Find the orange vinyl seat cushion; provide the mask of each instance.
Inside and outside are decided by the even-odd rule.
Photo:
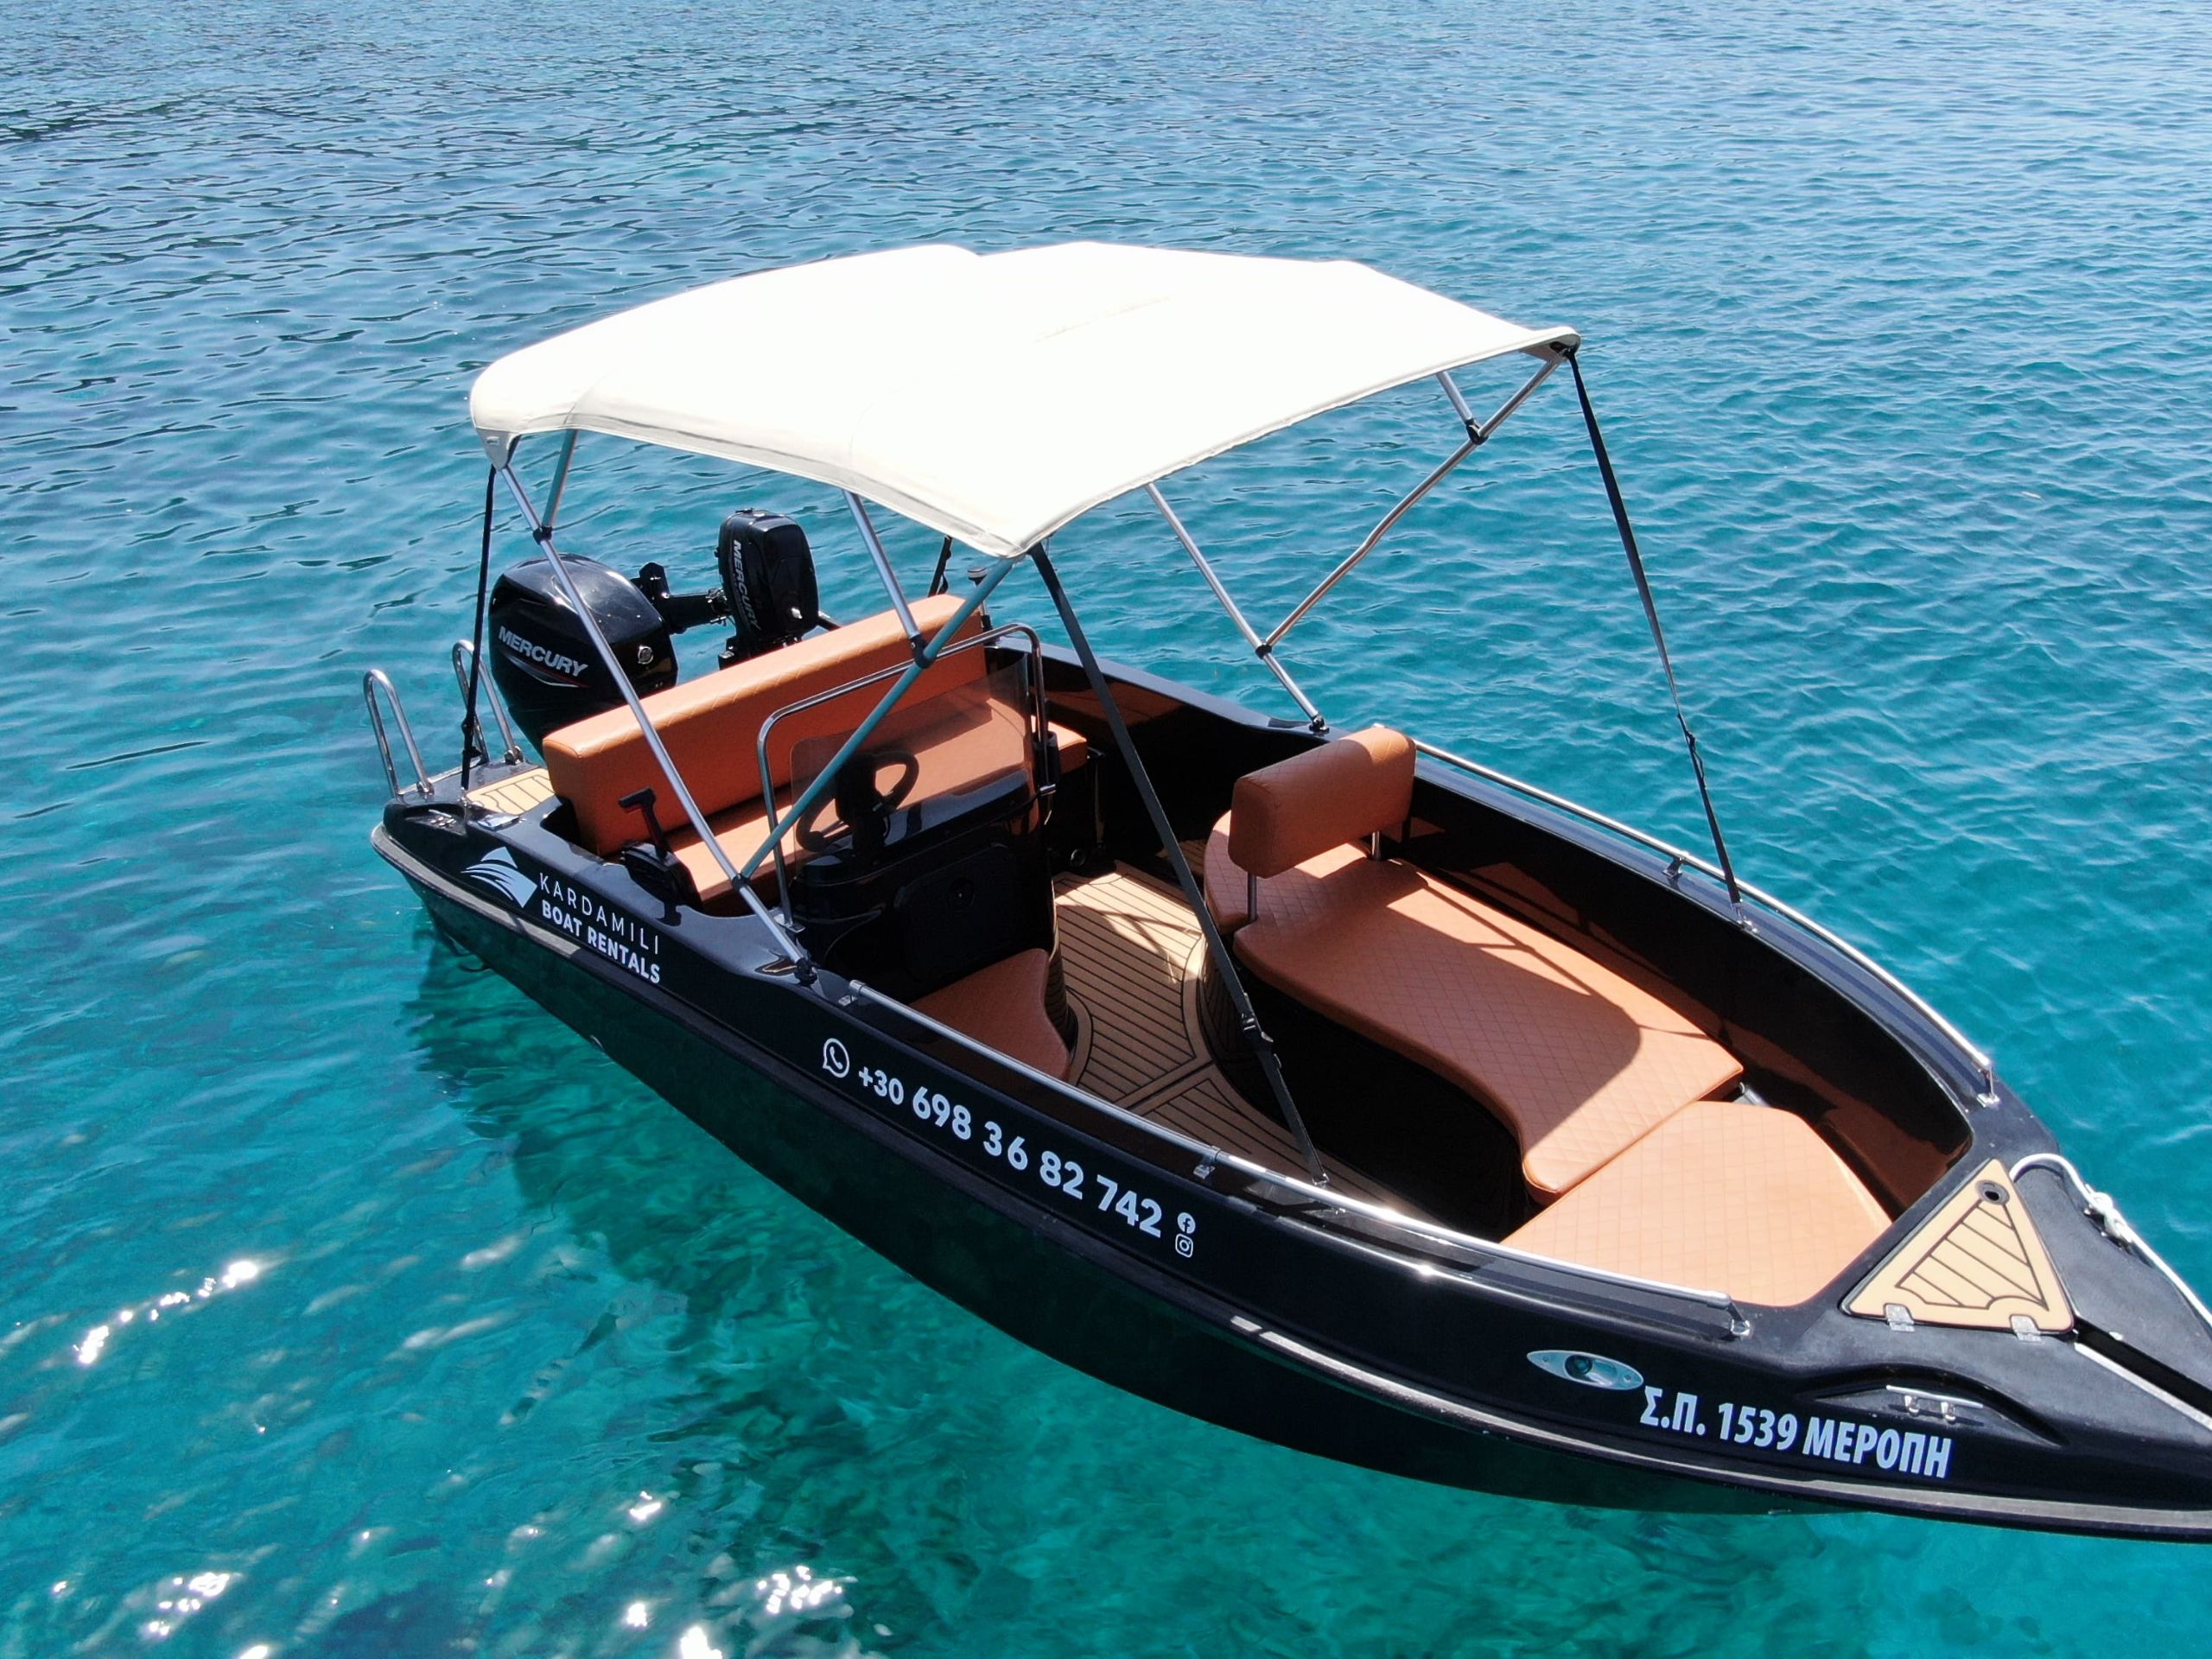
[[[758,747],[761,726],[779,709],[911,660],[910,648],[895,615],[887,611],[655,693],[643,703],[709,820],[760,798],[763,791]],[[620,706],[550,733],[542,747],[553,790],[573,807],[580,842],[605,857],[645,836],[643,817],[619,806],[621,798],[647,785],[658,791],[657,812],[664,826],[683,823],[682,809],[628,708]],[[889,687],[887,681],[778,722],[770,755],[777,785],[788,782],[791,747],[803,737],[854,728]],[[909,705],[985,676],[984,653],[969,651],[938,661],[906,695]],[[922,600],[912,607],[917,625],[930,636],[950,620],[961,601],[949,594]],[[971,617],[961,637],[981,632],[981,620]]]
[[[987,966],[913,1002],[915,1008],[988,1046],[1055,1077],[1065,1078],[1072,1061],[1070,1049],[1046,1009],[1051,958],[1046,950],[1033,947]]]
[[[1358,765],[1331,774],[1306,764],[1346,739],[1240,780],[1232,812],[1216,826],[1205,857],[1207,900],[1242,961],[1269,985],[1445,1077],[1498,1111],[1518,1137],[1529,1185],[1547,1196],[1563,1192],[1683,1107],[1738,1080],[1740,1065],[1682,1013],[1563,942],[1402,861],[1370,860],[1344,836],[1402,824],[1409,803],[1375,785],[1385,772],[1363,741]],[[1314,810],[1303,819],[1338,836],[1338,842],[1260,880],[1258,919],[1246,916],[1247,869],[1234,855],[1242,844],[1236,817],[1253,798],[1245,786],[1272,773],[1276,793],[1294,766],[1323,785],[1349,774],[1367,810]],[[1263,842],[1273,861],[1303,847],[1274,831]],[[1277,806],[1277,824],[1296,817]]]
[[[1669,1283],[1726,1292],[1743,1301],[1771,1306],[1794,1306],[1819,1294],[1882,1235],[1890,1219],[1869,1191],[1804,1120],[1784,1111],[1745,1102],[1707,1100],[1683,1108],[1515,1232],[1504,1243],[1547,1257]]]

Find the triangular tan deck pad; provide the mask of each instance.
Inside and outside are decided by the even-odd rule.
[[[1851,1313],[1880,1319],[1891,1306],[1902,1306],[1916,1323],[2007,1330],[2023,1315],[2043,1332],[2055,1333],[2071,1328],[2073,1313],[2050,1257],[2002,1163],[1992,1160],[1905,1242],[1863,1286],[1847,1306]]]

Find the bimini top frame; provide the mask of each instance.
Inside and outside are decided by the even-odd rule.
[[[1033,561],[1052,597],[1312,1180],[1328,1180],[1258,1019],[1045,544],[1049,535],[1106,499],[1144,488],[1238,632],[1319,734],[1328,722],[1278,658],[1282,639],[1565,362],[1691,760],[1722,880],[1739,923],[1751,925],[1678,688],[1649,583],[1568,328],[1526,329],[1360,266],[1072,243],[989,257],[949,246],[916,248],[760,273],[645,305],[499,359],[478,378],[471,414],[491,458],[475,622],[480,647],[487,595],[493,493],[504,479],[694,829],[731,884],[810,985],[817,976],[794,929],[756,895],[750,879],[1018,562]],[[578,432],[588,429],[735,460],[840,486],[912,648],[879,703],[738,866],[720,843],[572,581],[552,535]],[[1267,634],[1251,625],[1158,486],[1171,473],[1319,413],[1428,376],[1436,378],[1464,435],[1461,441]],[[995,557],[934,637],[924,637],[868,513],[868,498]],[[1516,352],[1537,359],[1534,372],[1487,420],[1477,420],[1450,372]],[[513,467],[522,437],[551,430],[564,438],[542,516]],[[462,772],[483,754],[471,652]],[[1993,1093],[1988,1059],[1959,1038]],[[757,403],[730,387],[763,388]]]
[[[984,256],[950,245],[914,247],[767,271],[687,291],[597,321],[497,359],[473,387],[471,416],[495,465],[528,434],[588,429],[757,465],[850,491],[988,554],[1017,558],[1095,505],[1267,434],[1382,391],[1497,356],[1572,348],[1573,330],[1521,327],[1361,265],[1078,242]]]

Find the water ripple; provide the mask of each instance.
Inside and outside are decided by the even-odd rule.
[[[1272,252],[1358,255],[1512,316],[1579,325],[1742,865],[1899,968],[1982,1041],[2182,1266],[2212,1279],[2206,639],[2212,639],[2212,234],[2202,208],[2212,43],[2192,7],[1490,5],[956,5],[233,9],[10,7],[0,170],[0,560],[11,778],[0,942],[13,964],[0,1160],[0,1653],[277,1655],[1340,1652],[2069,1652],[2202,1627],[2178,1554],[1866,1520],[1690,1521],[1492,1503],[1321,1465],[1170,1416],[1069,1374],[952,1310],[776,1193],[500,982],[453,960],[363,842],[379,784],[353,682],[372,661],[394,670],[435,745],[454,738],[442,652],[462,619],[482,474],[463,416],[469,375],[499,352],[614,306],[756,266],[938,236],[991,248],[1078,234]],[[1300,677],[1340,719],[1389,718],[1685,840],[1700,823],[1569,400],[1539,398],[1292,638]],[[1408,394],[1206,466],[1171,490],[1248,609],[1281,616],[1449,437],[1432,398]],[[866,604],[865,575],[824,493],[596,443],[569,510],[580,550],[702,568],[714,522],[739,499],[777,501],[818,527],[831,608]],[[1147,515],[1116,506],[1066,536],[1064,564],[1106,648],[1263,702],[1270,695]]]

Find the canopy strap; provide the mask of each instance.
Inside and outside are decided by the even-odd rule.
[[[1283,1077],[1276,1052],[1249,1000],[1228,947],[1214,921],[1201,889],[1137,751],[1108,682],[1041,542],[1030,550],[1098,702],[1111,734],[1188,904],[1192,907],[1211,956],[1286,1124],[1294,1137],[1313,1184],[1327,1186],[1327,1173]]]
[[[481,671],[481,654],[486,610],[489,563],[499,468],[493,467],[487,474],[483,513],[479,576],[463,723],[461,787],[464,815],[473,761],[481,759],[488,762],[488,751],[485,748],[478,709]]]
[[[1695,776],[1697,787],[1730,901],[1740,918],[1744,912],[1742,894],[1714,807],[1699,744],[1686,714],[1652,590],[1575,350],[1569,347],[1565,351],[1590,442],[1662,665],[1674,709]]]

